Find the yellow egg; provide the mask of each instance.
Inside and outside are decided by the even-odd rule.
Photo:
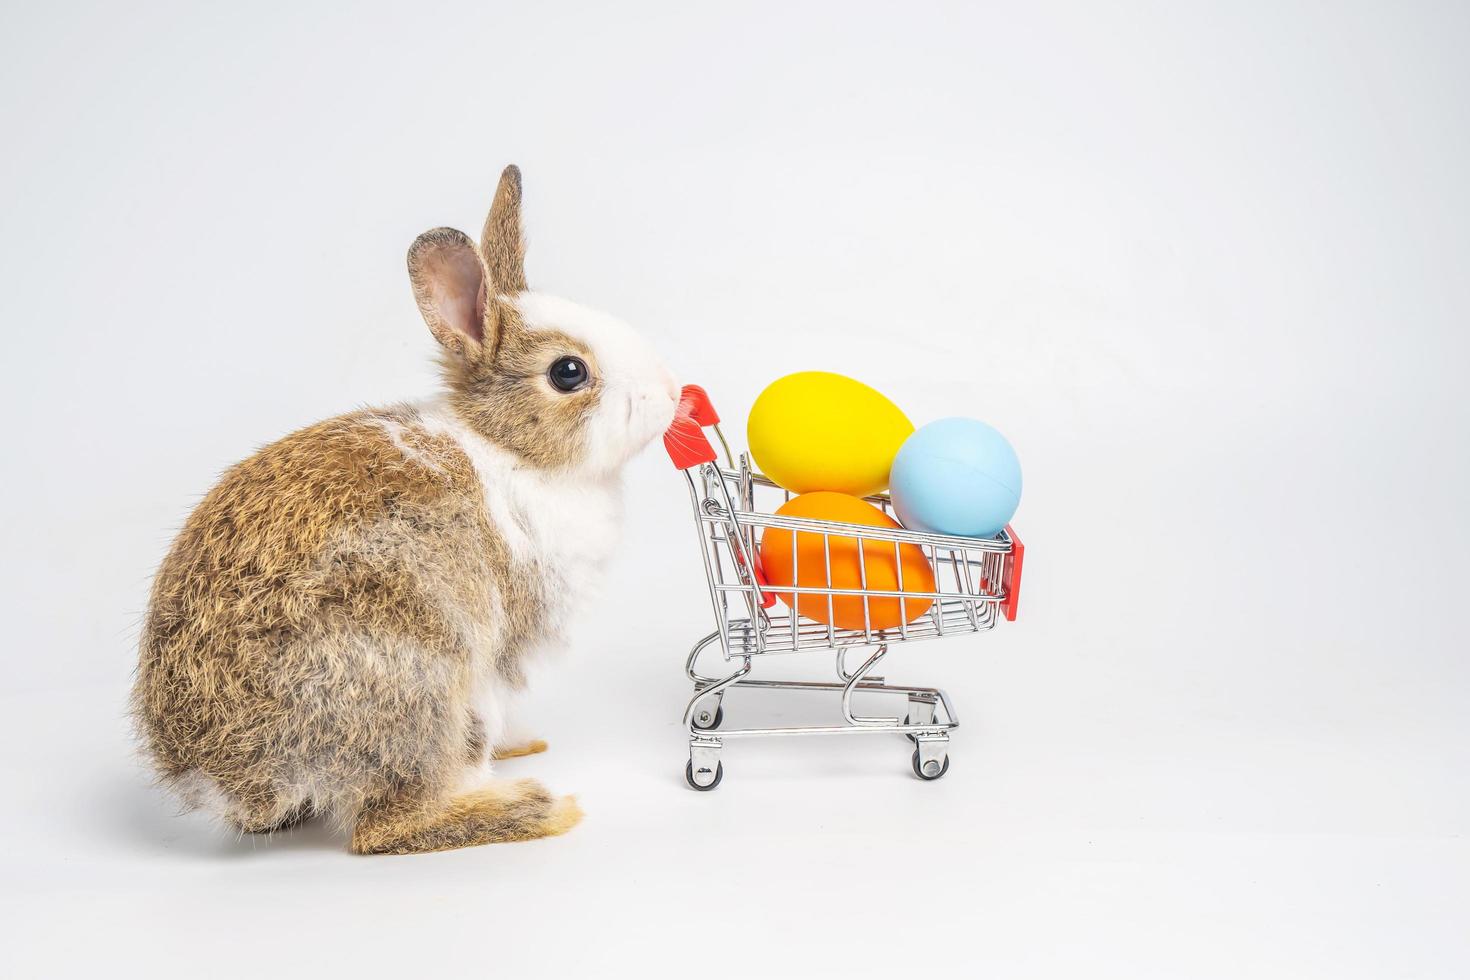
[[[898,407],[880,393],[856,380],[834,373],[811,371],[788,375],[772,383],[758,396],[749,416],[747,436],[749,448],[759,470],[782,487],[799,494],[823,489],[860,497],[879,492],[888,486],[890,467],[903,441],[914,432],[914,426]]]

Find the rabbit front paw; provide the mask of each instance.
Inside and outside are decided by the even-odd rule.
[[[542,753],[548,749],[548,743],[541,739],[529,739],[523,742],[495,747],[491,756],[492,760],[501,760],[526,756]]]

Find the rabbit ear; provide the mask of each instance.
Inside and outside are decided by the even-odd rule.
[[[495,324],[487,322],[488,299],[484,268],[472,241],[463,232],[450,228],[437,228],[422,234],[415,240],[408,253],[408,272],[417,304],[435,339],[450,352],[466,358],[478,355],[487,344],[487,336],[493,334]]]
[[[524,271],[524,245],[521,226],[521,175],[518,166],[510,165],[503,172],[481,235],[480,254],[489,277],[489,286],[497,294],[515,295],[527,289]]]

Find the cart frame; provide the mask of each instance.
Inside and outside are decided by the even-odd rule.
[[[702,792],[716,788],[723,779],[722,749],[726,740],[771,736],[879,734],[903,734],[915,743],[911,763],[914,774],[924,780],[939,779],[949,770],[948,743],[960,720],[948,695],[940,688],[895,685],[872,673],[896,644],[989,631],[1001,617],[1015,619],[1024,548],[1010,527],[991,538],[970,538],[778,515],[766,501],[789,500],[792,494],[752,470],[744,453],[737,466],[719,426],[718,416],[701,388],[686,385],[678,419],[665,437],[665,447],[687,481],[716,627],[692,646],[685,669],[695,688],[682,717],[689,736],[688,785]],[[824,691],[839,695],[840,724],[723,729],[724,693],[737,687],[767,690]],[[823,585],[802,583],[794,555],[790,577],[770,585],[761,558],[760,544],[770,532],[820,536],[826,565]],[[766,655],[820,651],[835,655],[836,681],[767,679],[750,677],[755,660]],[[858,693],[904,696],[908,710],[904,717],[857,714],[852,701]],[[856,553],[860,580],[858,589],[832,587],[833,541]],[[933,588],[904,587],[902,550],[921,555],[933,574]],[[891,547],[897,589],[868,588],[868,562],[879,556],[886,562]],[[838,599],[861,601],[862,629],[835,626],[833,608]],[[899,603],[899,625],[876,628],[871,605],[875,599]],[[729,672],[705,673],[699,663],[710,648],[720,649]],[[729,465],[722,467],[702,428],[714,429]],[[893,503],[885,493],[865,498],[891,516]],[[826,606],[826,622],[797,614],[795,608],[811,609]],[[848,667],[852,651],[870,651],[855,670]],[[925,607],[917,615],[909,616],[909,603]],[[778,594],[787,609],[775,611]]]

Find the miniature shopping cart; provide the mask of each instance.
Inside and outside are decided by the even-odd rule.
[[[665,437],[665,448],[688,484],[717,629],[693,645],[685,668],[695,690],[683,716],[691,740],[685,780],[696,790],[713,790],[724,778],[720,756],[725,740],[776,735],[899,733],[913,740],[912,769],[919,778],[933,781],[948,772],[948,736],[960,723],[949,697],[941,689],[890,685],[871,673],[894,644],[964,635],[992,629],[1000,617],[1015,619],[1024,551],[1010,527],[991,538],[971,538],[777,515],[773,511],[792,495],[752,470],[744,453],[737,465],[718,426],[719,419],[702,388],[685,386],[679,416]],[[841,725],[723,729],[723,695],[733,687],[828,692],[840,695]],[[768,585],[761,559],[761,537],[769,530],[819,536],[829,572],[824,586]],[[835,651],[837,681],[799,681],[751,678],[752,664],[760,656],[809,651]],[[813,602],[831,604],[837,596],[861,597],[864,629],[850,629],[797,616],[792,607]],[[922,616],[892,628],[873,629],[869,603],[873,599],[930,602]],[[933,571],[934,592],[904,590],[899,548],[916,545]],[[868,589],[867,560],[872,547],[893,548],[898,569],[898,590]],[[902,695],[908,700],[904,718],[857,715],[852,702],[856,692]],[[861,589],[832,588],[830,570],[834,543],[855,548],[859,561]],[[702,654],[717,643],[729,673],[705,674],[697,666]],[[702,430],[712,426],[724,451],[724,468]],[[883,493],[865,499],[891,515],[891,500]],[[855,670],[849,670],[850,653],[870,651]]]

